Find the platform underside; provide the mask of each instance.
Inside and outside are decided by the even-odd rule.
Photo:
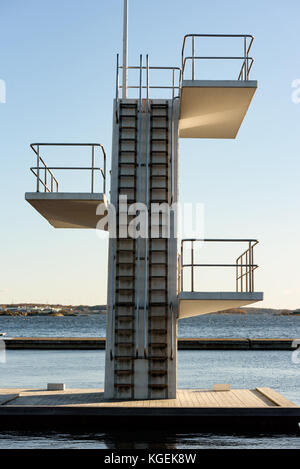
[[[234,139],[242,123],[257,87],[257,82],[255,81],[228,80],[224,81],[184,80],[182,86],[180,103],[179,136],[182,138],[203,138]]]
[[[263,292],[181,292],[178,297],[179,301],[179,310],[178,317],[179,319],[227,310],[228,309],[242,307],[263,300]]]
[[[92,229],[99,228],[98,222],[104,217],[107,204],[105,194],[101,193],[49,193],[35,192],[25,194],[25,199],[55,228]],[[101,210],[97,216],[96,212],[98,207],[102,206]]]
[[[177,399],[121,401],[105,400],[103,389],[75,389],[63,391],[50,391],[23,389],[0,389],[0,415],[1,429],[6,428],[17,429],[26,428],[30,429],[43,427],[50,428],[71,427],[72,429],[94,427],[100,431],[106,429],[118,432],[138,428],[142,431],[156,430],[165,426],[169,431],[183,428],[192,429],[212,428],[216,430],[242,427],[256,431],[263,428],[273,431],[296,431],[300,420],[300,408],[281,395],[269,388],[256,388],[255,390],[237,389],[226,391],[198,390],[200,389],[177,390]]]

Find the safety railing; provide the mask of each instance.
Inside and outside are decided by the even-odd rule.
[[[236,292],[254,292],[254,271],[257,269],[258,265],[254,263],[254,254],[253,249],[258,243],[258,241],[254,239],[185,239],[181,241],[181,252],[179,261],[178,276],[178,287],[180,284],[180,290],[183,291],[184,287],[184,272],[186,268],[190,269],[189,275],[190,277],[190,287],[189,291],[193,292],[202,290],[195,289],[195,269],[208,267],[235,268],[236,273],[235,278],[235,286]],[[207,243],[205,242],[228,243],[247,243],[248,247],[236,260],[236,262],[231,264],[223,263],[195,263],[195,243]],[[190,247],[190,262],[184,262],[184,245],[189,243]]]
[[[106,190],[106,154],[103,145],[96,143],[34,143],[29,145],[36,155],[37,159],[37,163],[35,167],[30,168],[31,172],[36,176],[36,191],[39,192],[42,186],[42,192],[59,192],[59,183],[52,171],[57,170],[68,170],[91,171],[91,193],[95,193],[95,173],[99,172],[103,179],[103,194]],[[47,166],[41,154],[41,147],[89,147],[91,150],[91,166],[86,167],[80,166]],[[95,166],[96,150],[97,148],[101,149],[103,158],[103,168]]]
[[[140,64],[136,66],[128,66],[127,70],[139,70],[139,76],[138,83],[134,84],[128,84],[126,89],[135,89],[139,91],[136,96],[139,100],[141,106],[142,98],[149,100],[151,90],[170,90],[172,100],[176,95],[179,95],[180,85],[181,67],[169,67],[149,66],[149,58],[146,54],[146,62],[143,66],[143,58],[140,54]],[[118,123],[118,108],[120,97],[120,91],[123,87],[120,83],[120,72],[123,73],[123,67],[119,63],[119,54],[117,54],[116,79],[116,118]],[[170,72],[170,79],[169,84],[162,84],[154,85],[150,83],[150,76],[152,73],[166,71]]]
[[[182,51],[182,63],[181,84],[184,77],[187,62],[191,62],[191,77],[188,79],[195,80],[195,67],[196,61],[213,60],[237,60],[242,62],[238,77],[238,80],[242,80],[246,81],[249,80],[249,76],[254,60],[249,54],[254,38],[252,35],[244,34],[188,34],[184,36]],[[242,39],[242,55],[238,56],[200,56],[196,54],[196,42],[197,38],[238,38]],[[185,55],[188,42],[191,42],[191,55]]]

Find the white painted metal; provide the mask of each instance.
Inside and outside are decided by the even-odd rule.
[[[127,96],[127,81],[128,59],[128,0],[124,0],[123,19],[123,60],[122,81],[122,95],[123,99],[128,97]]]

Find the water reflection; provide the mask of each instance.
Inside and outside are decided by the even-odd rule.
[[[159,450],[182,449],[220,449],[227,448],[250,449],[254,448],[267,449],[300,449],[300,436],[299,432],[292,434],[267,434],[259,433],[255,434],[251,433],[233,433],[229,434],[221,433],[170,433],[159,431],[143,431],[131,432],[120,429],[119,432],[104,433],[100,432],[24,432],[16,431],[6,432],[0,432],[0,449],[35,449],[39,448],[48,449],[56,449],[60,448],[75,449],[107,449],[111,450],[134,449]]]

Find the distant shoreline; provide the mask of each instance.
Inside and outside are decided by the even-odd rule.
[[[20,305],[0,305],[0,316],[25,317],[72,317],[90,315],[101,315],[106,314],[106,305],[92,306],[74,306],[52,305],[26,305],[22,304]],[[228,314],[246,315],[257,314],[265,314],[281,316],[294,316],[292,317],[300,316],[300,309],[295,310],[283,309],[261,308],[236,308],[216,312],[211,314],[225,315]]]

